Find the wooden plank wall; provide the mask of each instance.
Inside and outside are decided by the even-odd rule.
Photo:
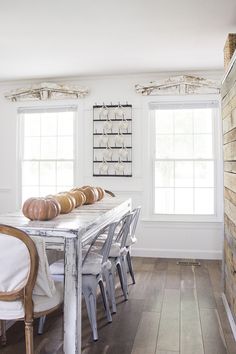
[[[222,92],[224,92],[224,96],[222,100],[223,135],[224,153],[224,199],[225,205],[224,210],[225,214],[224,218],[225,226],[224,255],[224,288],[225,294],[235,321],[236,323],[236,67],[236,63],[234,63],[234,68],[231,70],[229,80],[225,79],[225,83],[223,86]]]

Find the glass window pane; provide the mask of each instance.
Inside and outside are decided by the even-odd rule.
[[[57,157],[57,138],[55,137],[42,137],[41,140],[41,159],[56,159]]]
[[[42,161],[44,162],[40,162],[40,183],[41,187],[42,185],[47,186],[45,185],[51,186],[56,185],[56,162]]]
[[[173,214],[174,212],[174,189],[172,188],[156,188],[155,191],[155,213],[160,214]]]
[[[57,185],[66,186],[73,186],[73,162],[57,162]]]
[[[73,135],[73,128],[74,116],[74,112],[64,112],[58,114],[58,134],[59,136],[68,135]]]
[[[156,134],[169,134],[173,133],[174,129],[173,115],[173,111],[171,110],[159,110],[157,111],[156,112]]]
[[[214,189],[212,188],[196,188],[195,191],[195,203],[194,210],[195,214],[204,214],[213,215],[214,213]]]
[[[193,135],[176,135],[174,138],[174,154],[176,159],[181,159],[192,158],[193,156]]]
[[[173,187],[174,185],[174,163],[173,161],[169,162],[170,161],[165,161],[163,162],[156,162],[155,169],[155,186],[158,187]]]
[[[211,158],[213,157],[212,144],[212,135],[208,134],[203,134],[205,135],[200,134],[196,134],[194,137],[194,152],[195,158]]]
[[[209,109],[195,109],[193,113],[194,117],[194,132],[197,133],[212,133],[212,109],[208,108]]]
[[[39,136],[40,134],[40,114],[28,114],[24,115],[24,136]]]
[[[32,197],[39,197],[39,187],[33,186],[23,186],[22,191],[22,202],[23,204],[25,200]]]
[[[39,159],[40,157],[40,138],[38,137],[25,137],[24,142],[24,159]]]
[[[175,164],[175,186],[178,187],[193,187],[193,162],[191,161],[176,161]]]
[[[72,188],[72,185],[60,185],[56,186],[56,193],[68,191]]]
[[[159,158],[173,158],[173,135],[157,135],[156,138],[156,157]]]
[[[73,152],[74,154],[73,147],[73,137],[58,137],[57,148],[57,158],[60,159],[73,159]]]
[[[176,188],[175,191],[175,213],[178,214],[193,214],[193,189],[191,188]]]
[[[37,186],[39,182],[39,164],[38,162],[28,161],[23,161],[22,166],[22,185],[25,186]]]
[[[40,186],[40,191],[39,193],[41,197],[45,197],[49,195],[56,194],[57,190],[56,192],[56,187],[54,186]]]
[[[56,136],[57,134],[57,114],[55,113],[45,113],[41,114],[41,135],[44,136]]]
[[[188,109],[183,110],[179,109],[178,109],[174,111],[175,133],[176,134],[192,134],[193,132],[193,123],[192,110]]]
[[[196,161],[194,166],[195,178],[194,183],[196,188],[197,187],[214,187],[214,162],[212,161]]]

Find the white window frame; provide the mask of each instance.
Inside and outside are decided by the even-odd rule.
[[[222,129],[220,97],[221,96],[209,94],[210,95],[166,96],[157,96],[154,98],[149,97],[146,99],[144,111],[143,131],[145,138],[141,145],[145,146],[143,157],[143,165],[146,172],[144,178],[144,191],[143,203],[144,207],[143,214],[143,221],[184,222],[223,222],[223,164],[222,141]],[[157,104],[183,103],[183,105],[189,103],[208,102],[213,101],[219,105],[219,109],[215,111],[215,115],[213,125],[214,163],[215,169],[214,177],[215,181],[214,194],[215,214],[211,215],[175,214],[154,214],[155,198],[155,183],[154,179],[155,173],[155,163],[156,159],[155,152],[155,110],[151,110],[150,105]]]
[[[73,185],[78,179],[78,140],[77,138],[79,109],[77,103],[76,105],[73,101],[67,105],[58,103],[57,105],[53,106],[47,103],[43,102],[41,106],[36,106],[32,104],[25,106],[17,106],[17,132],[18,130],[17,139],[18,152],[17,154],[17,167],[18,165],[17,172],[17,207],[20,209],[22,205],[22,165],[24,146],[24,128],[23,115],[28,112],[46,112],[55,111],[53,112],[67,110],[72,108],[74,112],[74,121],[73,144],[73,151],[74,149],[73,157],[74,166],[73,181]]]

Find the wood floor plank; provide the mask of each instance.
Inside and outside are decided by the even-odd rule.
[[[153,272],[150,279],[150,283],[146,289],[145,293],[144,304],[144,311],[146,311],[151,312],[149,311],[161,312],[164,294],[164,288],[165,284],[166,272],[164,271],[156,271],[154,272]]]
[[[195,288],[190,289],[182,287],[181,290],[181,333],[180,342],[181,354],[204,354],[202,335],[198,305],[197,294]]]
[[[201,309],[200,311],[201,323],[203,339],[205,354],[227,354],[226,344],[225,341],[222,329],[220,323],[218,315],[216,309]]]
[[[143,350],[143,353],[149,352],[155,354],[156,348],[158,330],[160,318],[160,314],[159,314],[155,312],[143,312],[135,338],[133,346],[132,353],[133,354],[139,351]]]
[[[210,278],[207,267],[206,267],[203,262],[202,266],[198,267],[195,268],[196,284],[197,293],[199,306],[201,308],[205,308],[214,309],[216,308],[216,304],[214,296]]]
[[[196,287],[195,274],[195,267],[193,266],[183,266],[182,264],[181,269],[181,287],[186,289],[190,288],[191,289]]]
[[[180,266],[178,266],[178,269],[167,269],[166,274],[166,283],[165,288],[168,289],[180,289]]]
[[[160,350],[179,351],[180,319],[180,289],[165,289],[162,309],[159,330],[157,344],[157,349]]]

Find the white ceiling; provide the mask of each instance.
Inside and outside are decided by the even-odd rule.
[[[157,72],[162,71],[203,70],[208,69],[215,70],[223,68],[223,48],[228,32],[236,32],[236,0],[82,0],[42,0],[38,1],[26,0],[8,0],[0,2],[0,80],[34,78],[47,78],[63,76],[71,76]]]

